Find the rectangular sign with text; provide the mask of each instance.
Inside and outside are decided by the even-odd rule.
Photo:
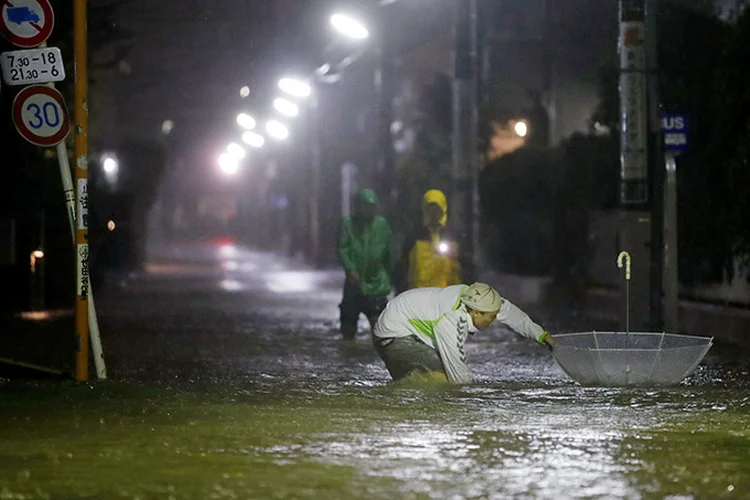
[[[40,48],[5,52],[0,55],[0,63],[4,82],[12,86],[56,82],[64,80],[66,76],[62,56],[59,48],[55,47]]]

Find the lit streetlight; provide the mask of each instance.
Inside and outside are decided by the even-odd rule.
[[[519,137],[523,138],[527,136],[528,132],[528,126],[526,122],[522,120],[518,120],[514,125],[514,131]]]
[[[246,155],[245,149],[238,144],[234,143],[230,143],[227,147],[227,153],[238,161],[243,159]]]
[[[243,98],[247,98],[250,94],[250,90],[249,86],[244,86],[242,87],[241,87],[239,92],[241,97]]]
[[[102,156],[101,163],[104,176],[107,182],[112,186],[116,184],[118,177],[119,167],[119,163],[117,159],[114,155],[110,154],[106,154]]]
[[[219,156],[218,161],[219,166],[221,171],[227,175],[232,175],[236,174],[239,170],[239,160],[227,152],[224,152]]]
[[[349,38],[356,40],[363,40],[369,38],[369,32],[365,26],[353,17],[341,13],[337,13],[331,16],[330,21],[331,25],[341,34]]]
[[[307,97],[311,95],[312,89],[310,85],[304,81],[289,77],[285,77],[279,80],[278,85],[279,89],[288,94],[295,97]]]
[[[242,134],[242,141],[247,145],[255,148],[259,148],[263,146],[265,142],[265,140],[263,136],[255,132],[247,131]]]
[[[253,130],[256,126],[256,120],[251,116],[244,112],[239,114],[238,113],[236,120],[239,125],[244,128],[248,130]]]
[[[283,97],[279,97],[273,101],[273,105],[275,109],[284,115],[290,117],[296,117],[299,113],[299,109],[297,105],[291,101]]]
[[[106,157],[103,161],[103,168],[104,172],[108,175],[115,175],[118,170],[118,163],[116,159],[112,157]]]
[[[164,135],[168,135],[172,130],[174,127],[174,122],[168,119],[163,121],[161,128],[161,130]]]
[[[284,140],[289,136],[289,132],[287,127],[282,123],[276,120],[269,120],[266,125],[266,130],[270,136],[276,139],[280,140]]]

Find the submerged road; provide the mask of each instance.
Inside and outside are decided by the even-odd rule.
[[[356,342],[343,342],[337,330],[342,273],[315,271],[279,258],[228,245],[186,245],[154,249],[148,271],[103,294],[99,301],[101,331],[111,380],[101,383],[0,380],[0,498],[668,498],[744,498],[750,490],[750,377],[744,355],[716,345],[695,374],[676,387],[661,389],[585,388],[568,379],[546,350],[500,327],[475,335],[466,351],[476,383],[461,387],[421,383],[393,384],[371,346],[364,319]],[[513,291],[500,291],[513,301]]]

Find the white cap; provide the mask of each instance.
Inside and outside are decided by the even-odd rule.
[[[472,309],[481,312],[495,312],[500,310],[502,305],[503,299],[495,289],[484,283],[477,282],[471,285],[464,290],[460,296],[460,300],[463,304]]]

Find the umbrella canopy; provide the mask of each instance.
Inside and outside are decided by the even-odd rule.
[[[612,386],[660,386],[677,384],[693,372],[713,344],[713,337],[705,337],[666,333],[634,332],[594,332],[555,334],[553,354],[557,362],[566,374],[583,385]]]

